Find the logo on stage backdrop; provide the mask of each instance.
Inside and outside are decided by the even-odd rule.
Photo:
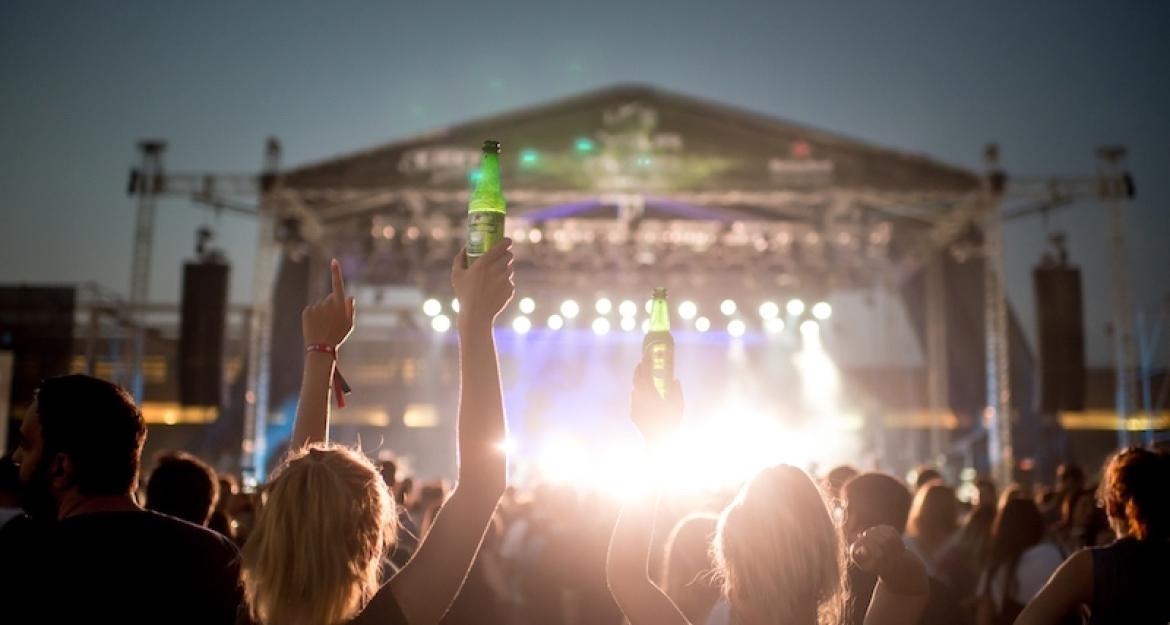
[[[784,186],[804,188],[824,186],[831,183],[835,167],[832,160],[821,158],[814,158],[813,154],[814,150],[812,145],[804,140],[797,140],[790,144],[789,155],[785,157],[774,157],[768,160],[768,169],[771,181]]]

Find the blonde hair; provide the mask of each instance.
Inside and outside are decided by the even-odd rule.
[[[845,590],[844,548],[822,494],[806,473],[792,466],[778,465],[761,471],[740,492],[736,498],[724,511],[719,522],[714,555],[723,579],[723,591],[729,603],[735,621],[749,625],[769,625],[774,623],[831,625],[839,622],[844,612]]]
[[[331,625],[345,621],[356,615],[379,589],[382,556],[395,540],[396,518],[393,501],[379,472],[363,454],[345,447],[321,444],[292,452],[270,480],[252,532],[242,552],[241,575],[250,612],[254,621],[272,624]]]

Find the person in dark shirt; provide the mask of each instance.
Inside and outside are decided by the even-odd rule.
[[[912,503],[912,494],[902,482],[887,474],[867,471],[846,482],[841,492],[844,514],[842,532],[846,541],[851,542],[871,527],[888,526],[901,533],[905,532]],[[958,608],[958,599],[950,588],[932,575],[928,580],[930,592],[926,605],[918,622],[922,625],[960,624],[969,621]],[[878,580],[877,576],[850,563],[847,572],[850,590],[843,621],[846,625],[862,625]]]
[[[241,602],[236,548],[226,539],[197,525],[141,509],[134,499],[146,430],[143,418],[126,392],[112,384],[89,376],[72,375],[44,380],[25,416],[14,460],[19,464],[23,506],[29,515],[5,526],[0,533],[0,561],[19,562],[19,570],[6,569],[0,593],[14,593],[9,597],[0,597],[0,603],[24,612],[12,622],[233,623]]]
[[[1111,545],[1080,550],[1064,561],[1033,600],[1026,606],[1016,621],[1016,625],[1056,625],[1077,617],[1080,610],[1088,610],[1088,624],[1164,625],[1170,621],[1170,595],[1166,591],[1166,572],[1170,556],[1170,499],[1167,495],[1167,486],[1170,482],[1170,455],[1139,447],[1131,447],[1119,452],[1108,463],[1099,494],[1117,538]]]

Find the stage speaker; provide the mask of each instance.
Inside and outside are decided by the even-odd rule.
[[[1085,387],[1086,367],[1083,311],[1080,270],[1075,266],[1047,259],[1033,269],[1041,389],[1041,410],[1046,413],[1083,410],[1085,405]]]
[[[222,398],[224,349],[228,291],[229,265],[218,258],[213,257],[184,264],[181,301],[181,322],[179,348],[178,385],[180,403],[185,406],[220,406]]]

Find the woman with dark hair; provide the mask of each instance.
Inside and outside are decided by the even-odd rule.
[[[1088,608],[1090,625],[1109,623],[1164,625],[1170,621],[1170,598],[1165,581],[1167,564],[1170,560],[1170,500],[1167,490],[1170,479],[1170,456],[1140,447],[1131,447],[1120,452],[1109,461],[1099,494],[1117,538],[1111,545],[1080,550],[1064,562],[1034,600],[1028,604],[1017,621],[1017,625],[1051,625],[1059,623],[1068,614],[1083,606]]]
[[[1011,625],[1026,603],[1036,594],[1064,558],[1057,546],[1045,540],[1045,525],[1042,513],[1032,500],[1024,498],[1008,498],[999,510],[994,521],[984,572],[979,584],[976,616],[978,625]]]
[[[1106,515],[1096,504],[1096,498],[1092,490],[1081,490],[1068,494],[1061,506],[1061,519],[1056,528],[1056,534],[1068,554],[1084,547],[1093,547],[1109,540],[1099,541],[1101,533],[1108,531],[1108,521]]]
[[[967,607],[974,599],[979,576],[984,566],[988,547],[991,541],[992,529],[996,514],[995,500],[993,495],[990,499],[980,498],[979,503],[967,516],[958,532],[954,541],[940,555],[937,570],[938,577],[954,591],[961,605]]]

